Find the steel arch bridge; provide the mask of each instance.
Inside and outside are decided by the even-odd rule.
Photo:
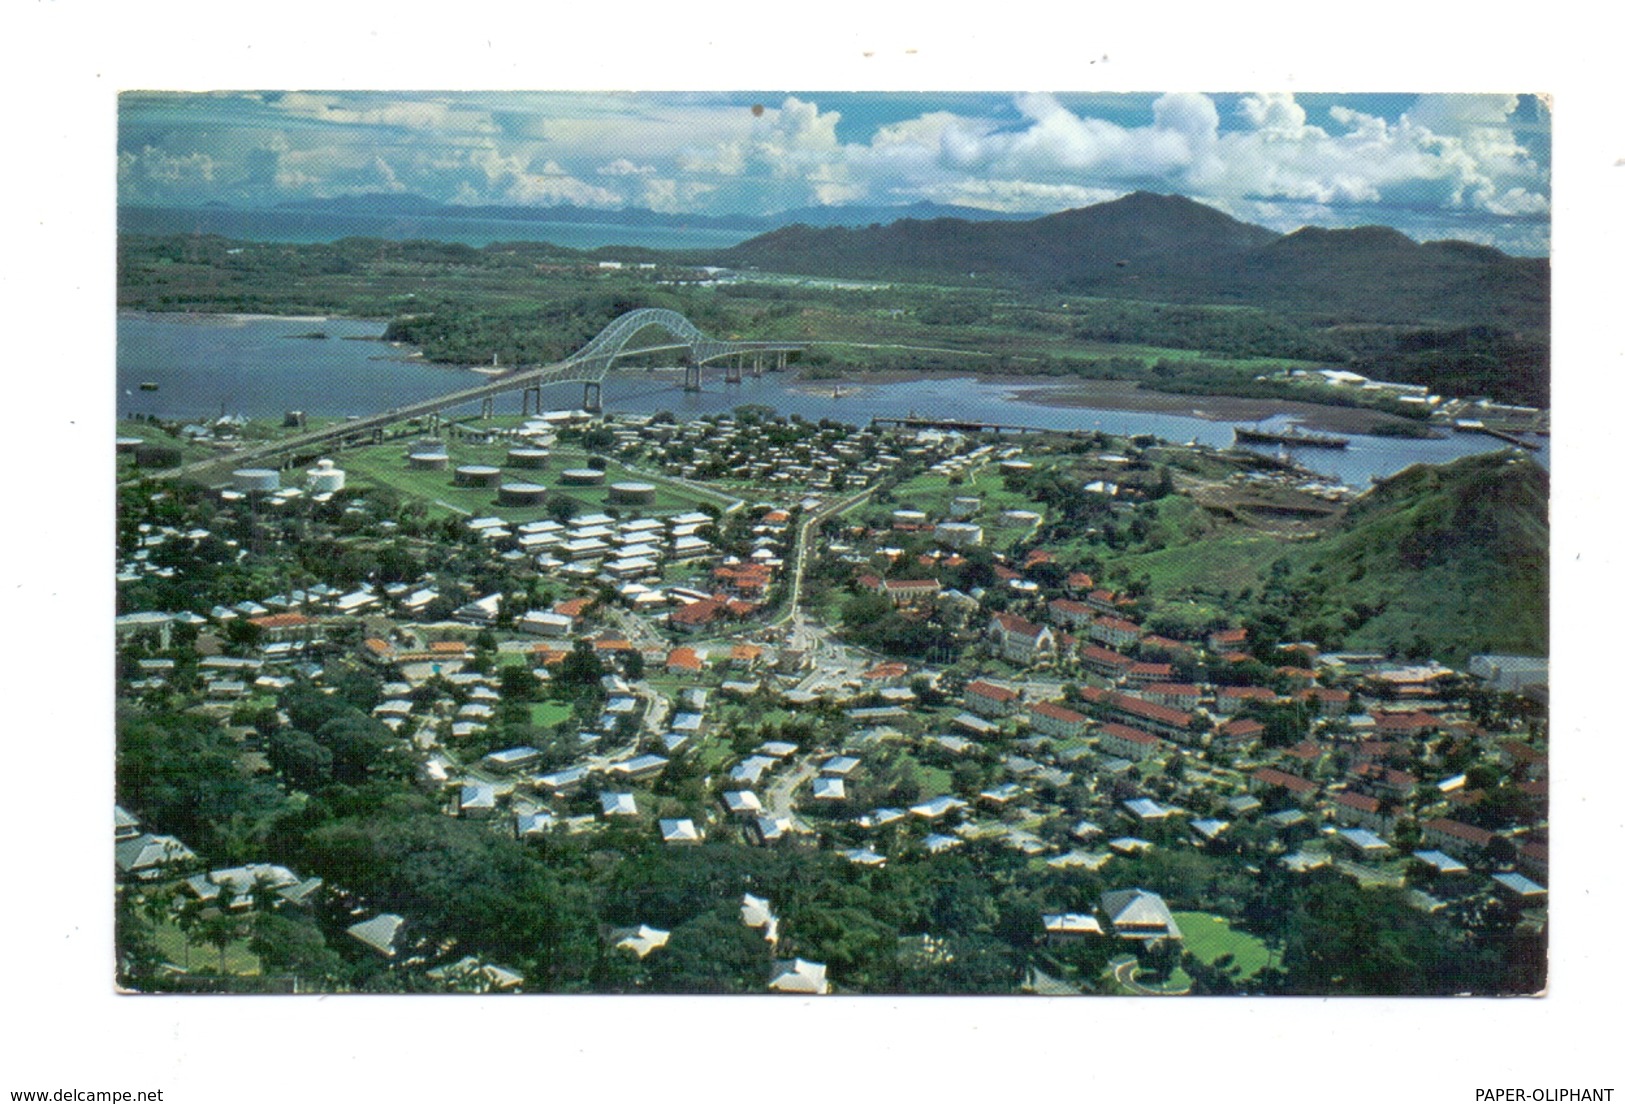
[[[728,361],[727,378],[731,383],[742,379],[746,359],[752,361],[752,374],[760,375],[765,357],[774,356],[781,368],[788,353],[804,351],[804,344],[754,341],[721,341],[705,334],[679,312],[661,308],[641,308],[619,315],[583,347],[562,360],[545,366],[519,368],[475,386],[273,442],[231,456],[234,465],[268,457],[295,454],[328,442],[353,443],[368,439],[381,440],[384,428],[394,423],[438,414],[449,409],[481,402],[483,417],[491,414],[495,396],[518,390],[523,392],[522,410],[529,414],[533,395],[537,414],[542,411],[540,389],[549,384],[579,382],[585,385],[583,407],[596,413],[601,407],[601,383],[618,357],[662,350],[686,350],[684,390],[699,390],[702,365],[720,360]],[[660,327],[677,340],[665,345],[625,349],[632,338],[649,327]],[[215,466],[212,461],[187,466],[171,474],[187,474],[191,469]]]
[[[561,362],[537,368],[518,369],[492,381],[491,387],[502,385],[500,390],[524,389],[524,408],[528,413],[532,393],[540,410],[539,387],[550,384],[579,381],[585,385],[584,408],[595,411],[601,406],[601,382],[619,356],[629,355],[626,346],[636,334],[655,326],[678,340],[667,345],[642,347],[629,351],[633,354],[662,350],[686,350],[684,390],[699,390],[701,366],[719,360],[734,360],[728,366],[728,379],[735,382],[742,377],[746,360],[751,362],[753,374],[760,375],[765,357],[773,355],[781,368],[788,353],[804,351],[804,344],[754,341],[725,341],[708,336],[682,314],[665,308],[641,308],[619,315],[585,345]]]

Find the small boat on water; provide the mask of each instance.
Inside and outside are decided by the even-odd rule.
[[[140,391],[153,392],[159,390],[159,383],[152,381],[142,381],[139,385]]]
[[[1237,425],[1233,427],[1235,439],[1239,442],[1277,444],[1275,445],[1345,449],[1350,443],[1348,438],[1306,431],[1291,427],[1275,430],[1256,425],[1252,426]]]

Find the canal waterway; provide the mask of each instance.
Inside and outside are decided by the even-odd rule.
[[[384,323],[368,320],[276,318],[253,316],[124,313],[118,318],[118,412],[187,420],[239,414],[252,418],[273,418],[295,409],[317,416],[367,415],[479,383],[474,371],[427,364],[408,347],[381,342]],[[1172,413],[1055,405],[1029,399],[1031,382],[931,376],[898,382],[845,385],[836,399],[831,382],[799,382],[794,371],[724,385],[720,369],[708,374],[703,392],[683,392],[678,370],[614,370],[602,385],[605,409],[633,413],[670,412],[683,420],[752,403],[812,420],[824,418],[865,425],[871,418],[907,416],[1023,425],[1059,430],[1099,430],[1113,434],[1150,434],[1175,442],[1195,441],[1221,447],[1233,443],[1232,422]],[[1454,434],[1429,440],[1350,435],[1347,449],[1300,448],[1286,450],[1299,463],[1357,488],[1415,463],[1440,463],[1506,446],[1490,437]],[[548,406],[573,408],[583,400],[579,383],[544,388]],[[499,398],[497,410],[519,412],[519,394]],[[1081,380],[1075,391],[1086,405],[1089,383]],[[1549,446],[1544,440],[1535,458],[1547,464]]]

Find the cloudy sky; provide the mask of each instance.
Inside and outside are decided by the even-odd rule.
[[[117,180],[121,204],[187,206],[213,201],[248,207],[299,199],[377,192],[411,193],[455,204],[637,206],[675,214],[771,213],[800,206],[932,201],[1038,214],[1107,200],[1137,189],[1183,194],[1272,229],[1387,223],[1421,239],[1460,238],[1526,254],[1549,251],[1550,116],[1539,100],[1518,95],[891,93],[443,93],[320,92],[127,93],[120,98]]]

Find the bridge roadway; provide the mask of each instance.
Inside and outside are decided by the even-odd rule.
[[[677,312],[658,308],[640,308],[617,317],[587,344],[566,359],[545,366],[516,369],[484,383],[425,400],[313,430],[171,470],[168,475],[189,475],[228,463],[237,467],[280,454],[308,452],[329,441],[370,438],[392,424],[430,415],[518,390],[528,390],[551,384],[580,382],[590,387],[600,384],[617,358],[668,349],[687,349],[688,379],[697,390],[699,367],[715,360],[802,351],[806,346],[792,343],[723,341],[710,338]],[[632,336],[652,326],[659,327],[678,339],[677,343],[625,349]]]

